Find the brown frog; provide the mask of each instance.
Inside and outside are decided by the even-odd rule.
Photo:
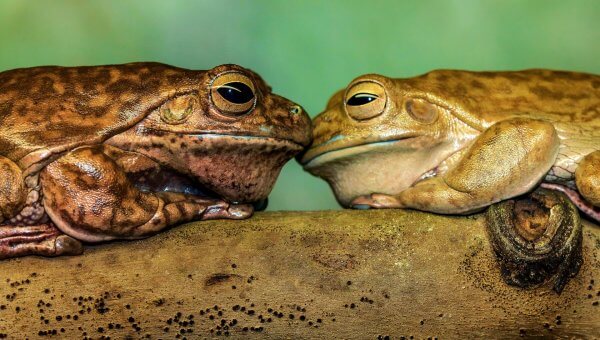
[[[494,203],[526,193],[540,185],[565,192],[578,207],[595,220],[600,221],[600,87],[600,77],[591,74],[533,69],[514,72],[476,72],[449,70],[438,70],[413,78],[395,79],[373,74],[358,77],[344,90],[337,92],[330,100],[325,111],[314,119],[314,142],[301,159],[305,169],[329,182],[339,202],[345,207],[366,208],[410,208],[445,214],[461,214],[475,212]]]
[[[133,63],[122,65],[79,67],[38,67],[0,72],[0,258],[34,254],[50,256],[82,253],[81,241],[96,242],[117,239],[134,239],[149,236],[167,227],[187,221],[221,218],[242,219],[252,215],[253,204],[266,200],[283,164],[311,142],[310,119],[300,106],[271,92],[271,88],[255,73],[236,65],[222,65],[206,71],[189,70],[156,63]]]

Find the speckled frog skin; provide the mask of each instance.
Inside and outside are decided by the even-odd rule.
[[[414,78],[395,79],[373,74],[359,77],[333,96],[324,111],[314,119],[313,144],[301,158],[305,169],[329,182],[339,202],[345,207],[366,208],[410,208],[446,214],[460,214],[474,212],[496,202],[527,193],[539,185],[563,191],[589,216],[600,221],[600,76],[581,73],[544,70],[529,70],[514,72],[475,72],[448,70],[437,70]]]
[[[34,254],[51,256],[82,253],[81,241],[93,242],[144,237],[181,222],[217,218],[248,218],[253,212],[253,203],[265,201],[283,164],[311,142],[310,119],[300,106],[274,93],[256,73],[235,65],[222,65],[206,71],[187,70],[157,63],[132,63],[123,65],[80,67],[40,67],[12,70],[0,73],[0,258]]]

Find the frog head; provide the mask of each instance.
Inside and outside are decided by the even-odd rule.
[[[341,205],[346,206],[356,197],[372,193],[396,194],[410,186],[436,167],[456,150],[454,141],[470,135],[472,129],[457,119],[452,113],[452,107],[422,88],[416,90],[408,79],[394,79],[375,74],[367,74],[354,79],[346,88],[335,93],[328,103],[325,110],[313,120],[313,144],[299,159],[305,170],[324,179],[329,183]]]
[[[271,88],[256,73],[236,65],[222,65],[203,72],[194,71],[189,73],[185,81],[177,80],[179,87],[165,87],[164,100],[131,129],[112,138],[108,143],[147,155],[162,164],[194,179],[204,188],[231,202],[254,202],[266,199],[283,165],[296,154],[309,145],[311,138],[311,121],[303,108],[289,100],[271,92]]]

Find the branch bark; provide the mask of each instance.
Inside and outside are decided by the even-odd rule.
[[[88,247],[83,256],[54,258],[31,257],[1,261],[0,270],[4,277],[0,284],[0,333],[10,338],[36,338],[38,334],[63,338],[103,337],[162,338],[207,338],[226,335],[239,338],[398,338],[440,338],[540,336],[600,337],[600,227],[585,222],[583,247],[584,263],[577,277],[571,280],[560,295],[545,286],[527,290],[511,287],[503,282],[486,234],[483,215],[471,217],[449,217],[402,210],[373,211],[277,212],[257,213],[254,218],[243,221],[209,221],[184,225],[145,240],[114,243]]]

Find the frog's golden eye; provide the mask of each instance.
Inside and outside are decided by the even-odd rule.
[[[361,106],[369,103],[379,98],[378,97],[378,96],[373,94],[367,93],[358,93],[353,96],[347,101],[347,105],[352,106]]]
[[[436,121],[438,117],[438,106],[424,99],[416,98],[410,98],[405,103],[405,108],[408,114],[414,119],[420,122],[428,124],[432,123]]]
[[[346,110],[349,116],[357,120],[366,120],[380,115],[385,109],[387,100],[386,93],[382,85],[371,81],[366,81],[355,84],[347,91],[345,103]]]
[[[197,95],[182,95],[184,96],[177,97],[167,102],[161,106],[159,110],[161,118],[163,121],[169,124],[179,124],[184,122],[198,105],[199,101]]]
[[[231,72],[219,75],[211,85],[210,94],[212,102],[219,111],[225,114],[234,115],[241,115],[247,113],[255,106],[256,100],[256,95],[254,86],[251,80],[243,74]]]

